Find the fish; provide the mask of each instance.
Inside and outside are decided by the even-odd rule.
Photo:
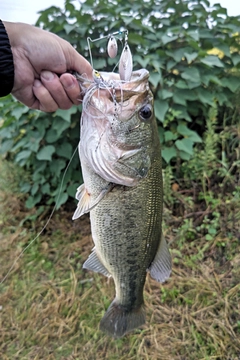
[[[100,72],[101,82],[91,82],[79,77],[79,83],[84,95],[82,107],[79,153],[84,183],[77,189],[76,198],[78,202],[76,210],[73,216],[73,220],[77,219],[86,213],[90,213],[91,230],[94,246],[90,255],[83,265],[83,268],[113,278],[115,286],[115,297],[100,322],[100,330],[116,339],[145,324],[144,287],[148,271],[152,278],[161,283],[166,281],[171,273],[171,256],[162,231],[163,191],[160,140],[155,116],[153,96],[148,83],[149,73],[146,69],[140,69],[132,72],[130,81],[123,81],[117,73]]]

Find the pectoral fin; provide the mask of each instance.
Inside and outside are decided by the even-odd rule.
[[[166,241],[162,233],[160,244],[155,257],[149,269],[150,274],[152,278],[161,283],[167,280],[169,277],[171,273],[172,264],[171,257]]]
[[[77,207],[72,218],[74,220],[80,217],[84,214],[87,213],[95,207],[109,191],[113,188],[113,184],[110,183],[106,188],[102,189],[98,196],[94,198],[92,195],[87,192],[84,184],[77,188],[76,199],[79,200]]]
[[[98,257],[95,250],[93,248],[93,251],[83,265],[83,268],[88,270],[100,273],[108,277],[112,276],[101,262]]]

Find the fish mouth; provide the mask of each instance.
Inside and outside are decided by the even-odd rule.
[[[147,80],[149,76],[149,72],[145,69],[141,69],[132,72],[131,78],[129,81],[125,81],[120,79],[120,75],[118,73],[108,72],[99,72],[102,77],[105,81],[117,81],[121,82],[123,86],[125,86],[129,85],[131,89],[134,84],[134,83],[139,82],[145,81]]]
[[[78,81],[81,89],[83,93],[83,95],[87,93],[91,88],[95,88],[99,92],[101,92],[101,95],[108,98],[112,97],[114,91],[124,93],[129,93],[128,96],[129,97],[140,92],[142,93],[144,89],[149,91],[148,80],[149,76],[149,72],[145,69],[141,69],[132,72],[131,78],[128,82],[120,79],[120,75],[118,73],[110,72],[99,72],[103,81],[98,84],[91,80],[87,79],[84,75],[75,74]],[[116,95],[118,98],[119,96],[117,93]]]
[[[141,69],[132,72],[131,79],[128,81],[121,80],[119,73],[109,72],[99,72],[101,81],[96,82],[85,78],[82,75],[77,77],[83,96],[83,111],[94,116],[95,119],[99,118],[100,119],[106,118],[106,114],[114,117],[120,121],[125,121],[134,115],[135,112],[139,110],[143,103],[152,102],[153,97],[148,83],[149,73],[146,69]]]

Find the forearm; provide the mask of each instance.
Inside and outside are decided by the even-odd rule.
[[[7,30],[4,25],[2,21],[0,19],[0,97],[8,95],[11,91],[13,87],[14,83],[14,65],[12,52]]]

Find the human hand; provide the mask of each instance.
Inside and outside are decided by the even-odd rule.
[[[88,61],[83,57],[73,48],[71,44],[52,33],[30,25],[22,23],[13,23],[3,21],[4,25],[8,34],[12,50],[13,56],[15,73],[14,78],[14,86],[12,90],[12,95],[30,108],[37,109],[47,112],[52,112],[58,109],[68,109],[74,104],[79,104],[81,99],[80,89],[76,78],[66,71],[76,71],[81,74],[83,74],[90,79],[92,78],[92,68]]]

